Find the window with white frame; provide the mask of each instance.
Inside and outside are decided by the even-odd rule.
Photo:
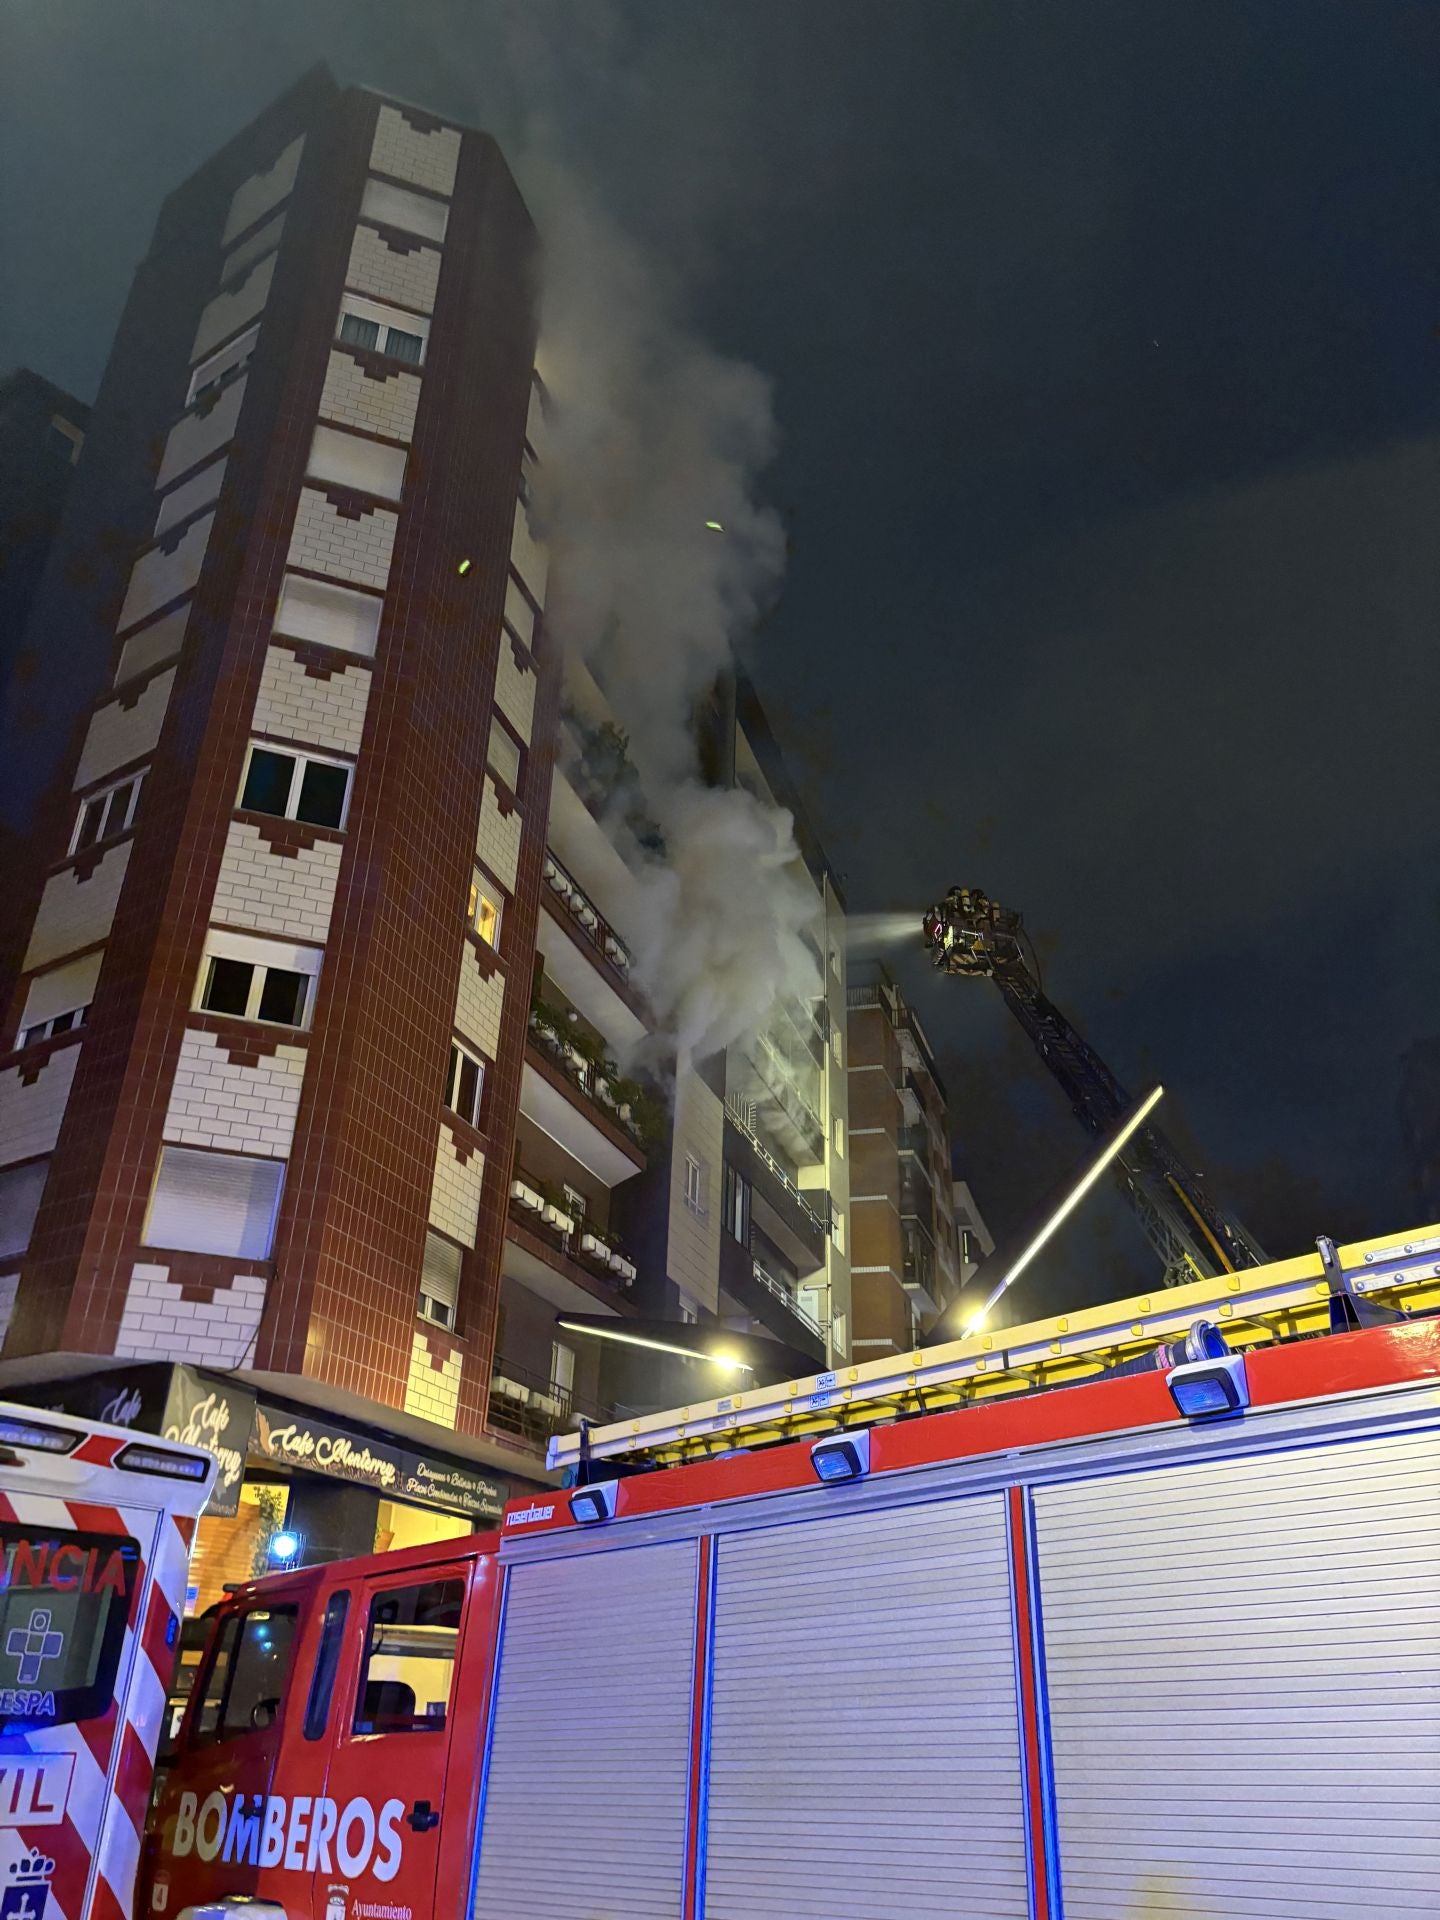
[[[461,1249],[430,1229],[426,1235],[417,1309],[420,1316],[446,1329],[454,1329],[462,1258]]]
[[[554,1341],[552,1345],[550,1392],[568,1405],[573,1395],[576,1351],[565,1343]]]
[[[186,399],[187,408],[203,397],[218,390],[225,381],[245,368],[252,357],[260,328],[256,324],[202,361],[193,371]]]
[[[843,1069],[843,1047],[841,1029],[837,1026],[832,1026],[830,1039],[832,1060],[836,1069]]]
[[[126,831],[132,824],[144,775],[138,772],[82,800],[71,843],[72,854],[113,838]]]
[[[562,1189],[566,1210],[576,1222],[583,1222],[587,1212],[587,1201],[585,1196],[568,1183],[562,1183]]]
[[[832,1208],[831,1224],[830,1226],[831,1238],[837,1252],[843,1254],[845,1250],[845,1221],[843,1212],[838,1208]]]
[[[698,1216],[705,1212],[705,1171],[703,1163],[688,1152],[685,1158],[684,1181],[684,1196],[687,1207]]]
[[[684,1324],[698,1324],[698,1307],[685,1294],[680,1293],[678,1299],[678,1311],[680,1321]]]
[[[488,754],[489,765],[511,793],[518,795],[522,760],[520,748],[514,737],[497,716],[492,719],[489,739]]]
[[[419,316],[391,309],[346,293],[343,299],[338,324],[338,337],[343,343],[417,365],[423,364],[428,335],[428,321]]]
[[[89,1009],[87,1005],[58,1013],[43,1021],[22,1029],[18,1045],[25,1047],[62,1034],[85,1024]]]
[[[498,951],[503,904],[500,894],[483,875],[477,872],[471,880],[467,909],[467,921],[471,928],[489,945]]]
[[[217,930],[208,934],[195,1005],[202,1011],[269,1024],[305,1028],[310,1024],[316,982],[323,957],[323,950]]]
[[[352,770],[350,763],[252,742],[248,754],[238,805],[241,809],[286,818],[314,826],[338,829],[344,824]]]
[[[484,1074],[483,1063],[460,1044],[452,1043],[448,1070],[445,1103],[449,1109],[471,1125],[478,1125]]]
[[[834,1151],[837,1158],[843,1158],[845,1153],[845,1124],[842,1116],[836,1115],[833,1120],[832,1131]]]

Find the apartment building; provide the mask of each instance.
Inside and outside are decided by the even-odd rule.
[[[886,967],[873,961],[848,988],[847,1017],[852,1155],[851,1167],[853,1346],[856,1359],[873,1359],[906,1350],[955,1297],[982,1257],[977,1213],[967,1213],[967,1265],[963,1269],[955,1215],[956,1184],[951,1171],[950,1127],[945,1090],[920,1020]]]
[[[605,728],[605,700],[578,662],[566,670],[544,624],[547,556],[530,534],[525,503],[546,442],[533,313],[535,229],[492,139],[315,70],[169,196],[119,326],[86,452],[27,631],[41,698],[77,735],[31,827],[34,875],[15,877],[12,945],[0,984],[0,1386],[13,1395],[214,1444],[226,1470],[200,1535],[193,1606],[264,1564],[272,1538],[296,1533],[307,1558],[446,1537],[494,1514],[510,1492],[541,1481],[548,1433],[627,1405],[667,1403],[707,1364],[601,1337],[651,1322],[757,1333],[793,1366],[848,1349],[843,906],[819,854],[807,851],[825,993],[725,1059],[656,1062],[629,957],[634,877],[600,823],[604,799],[560,734]],[[792,803],[758,702],[744,684],[724,688],[706,751],[714,774]]]

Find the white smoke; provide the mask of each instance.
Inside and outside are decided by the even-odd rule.
[[[639,925],[630,929],[638,976],[667,1038],[702,1056],[761,1028],[779,997],[812,997],[820,991],[819,967],[801,932],[816,917],[816,895],[802,877],[791,815],[741,789],[700,784],[693,725],[696,706],[732,661],[735,636],[751,628],[773,598],[783,565],[784,539],[778,516],[755,499],[755,483],[777,444],[768,382],[756,369],[712,352],[685,327],[675,285],[568,175],[551,164],[525,180],[544,244],[540,370],[553,405],[532,511],[553,560],[546,626],[590,663],[629,745],[648,811],[661,829],[666,857],[639,856]]]

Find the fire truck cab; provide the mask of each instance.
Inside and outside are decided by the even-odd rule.
[[[192,1538],[217,1470],[210,1454],[105,1426],[0,1403],[0,1876],[2,1920],[126,1920],[131,1915],[146,1811],[184,1598]]]
[[[1416,1920],[1435,1913],[1440,1855],[1440,1228],[1398,1245],[1371,1243],[1236,1275],[1213,1308],[1227,1332],[1196,1360],[1164,1357],[1196,1304],[1185,1288],[904,1357],[886,1380],[862,1367],[654,1417],[651,1428],[675,1464],[623,1476],[605,1462],[634,1456],[644,1421],[596,1432],[581,1485],[512,1503],[498,1533],[264,1580],[239,1590],[220,1612],[157,1814],[148,1906],[162,1920],[212,1920],[236,1901],[264,1903],[274,1920],[1128,1920]],[[1328,1333],[1332,1305],[1398,1300],[1389,1325]],[[1104,1377],[1047,1391],[1049,1375],[1099,1357]],[[1105,1358],[1129,1349],[1162,1359],[1136,1372]]]

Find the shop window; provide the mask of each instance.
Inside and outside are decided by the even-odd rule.
[[[47,1020],[25,1028],[21,1034],[19,1043],[22,1048],[56,1036],[84,1024],[89,1010],[88,1006],[82,1006],[53,1016]]]
[[[240,808],[325,828],[339,829],[344,823],[352,768],[346,763],[254,744],[250,749],[238,804]]]
[[[722,1210],[725,1230],[742,1245],[750,1245],[750,1185],[728,1161],[723,1168]]]
[[[253,937],[215,932],[208,937],[196,1005],[199,1010],[258,1022],[303,1028],[309,1025],[315,983],[323,956],[321,949],[296,947]]]
[[[308,1740],[320,1739],[326,1731],[330,1701],[342,1646],[349,1601],[348,1591],[333,1594],[327,1605],[305,1714],[304,1737]]]
[[[389,309],[380,304],[347,294],[342,302],[338,333],[341,342],[418,366],[423,363],[428,333],[428,322],[421,317]]]
[[[472,1126],[478,1125],[484,1070],[482,1063],[462,1046],[452,1042],[450,1054],[445,1101],[447,1107]]]
[[[489,945],[498,951],[502,911],[502,900],[485,878],[477,873],[471,880],[467,910],[467,920],[472,929]]]
[[[252,1609],[224,1621],[206,1676],[194,1733],[198,1740],[223,1741],[274,1725],[280,1713],[296,1629],[296,1610],[292,1607]]]
[[[365,1650],[353,1725],[356,1734],[410,1733],[442,1730],[446,1724],[465,1583],[454,1579],[389,1590],[376,1595],[371,1604]]]
[[[128,830],[133,821],[144,774],[135,774],[114,785],[82,800],[70,848],[72,854],[114,838]]]

